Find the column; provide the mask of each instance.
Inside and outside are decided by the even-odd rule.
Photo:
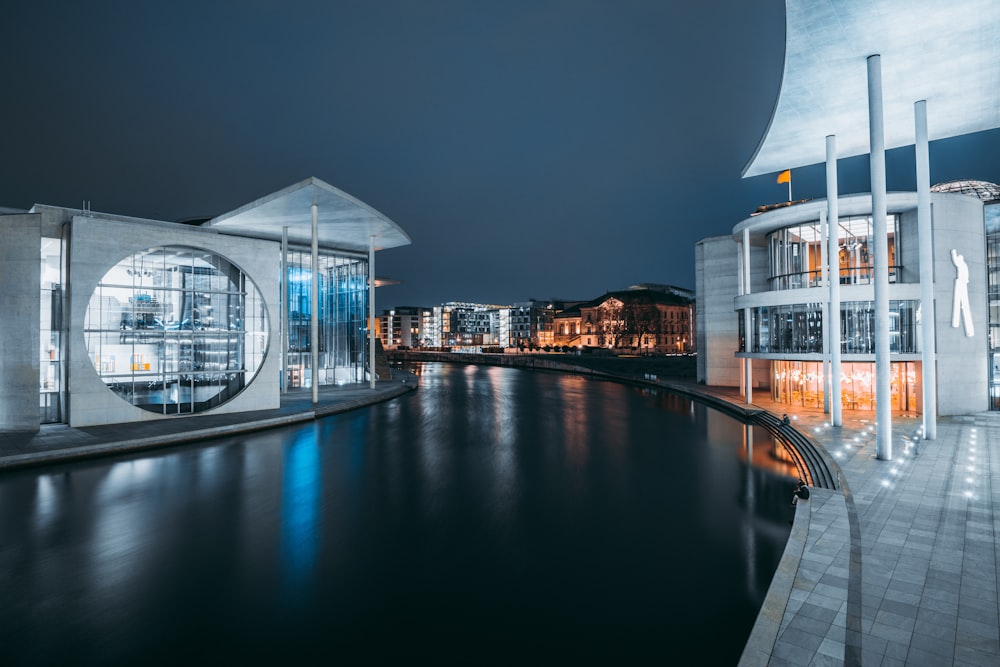
[[[288,280],[288,227],[282,227],[281,251],[281,276],[278,287],[283,291],[279,296],[280,312],[280,332],[279,339],[280,361],[280,391],[283,395],[287,390],[288,311],[288,297],[289,293]]]
[[[752,403],[752,361],[750,357],[751,343],[753,337],[751,329],[751,310],[748,306],[744,311],[745,353],[747,355],[744,359],[745,395],[745,403],[748,405]],[[750,248],[749,227],[745,227],[743,231],[742,252],[743,260],[742,264],[743,274],[743,294],[748,296],[751,292]]]
[[[310,284],[310,304],[311,308],[310,329],[311,373],[312,400],[314,404],[318,403],[319,336],[319,297],[318,293],[319,287],[318,234],[318,206],[314,203],[311,208],[312,216],[311,239],[311,270],[312,278]]]
[[[376,346],[375,339],[375,270],[375,235],[369,236],[369,262],[368,266],[369,288],[369,319],[368,323],[369,327],[369,364],[370,388],[375,390],[375,350]]]
[[[827,327],[830,359],[830,375],[831,425],[838,427],[842,426],[841,359],[840,303],[839,230],[839,191],[837,168],[836,135],[828,135],[826,139],[826,172],[828,244],[829,278],[829,320],[823,324]]]
[[[827,260],[828,253],[827,242],[827,211],[820,210],[819,226],[820,230],[820,264],[821,270],[819,284],[820,289],[826,287],[830,272]],[[830,342],[829,335],[823,335],[822,340],[822,351],[823,363],[822,367],[823,381],[823,406],[824,414],[830,414],[831,409],[830,398],[830,370],[829,366]],[[822,306],[822,319],[824,330],[829,327],[830,310],[828,301],[823,301]]]
[[[926,100],[915,102],[915,143],[919,261],[920,267],[919,276],[920,280],[922,356],[923,418],[924,439],[931,440],[936,439],[937,404],[936,393],[936,347],[932,223],[932,215],[930,199],[929,152],[926,106]]]
[[[876,380],[876,457],[880,460],[892,460],[892,435],[890,374],[888,272],[886,182],[885,165],[884,128],[880,55],[875,54],[867,58],[870,144],[870,168],[873,228],[873,249]]]

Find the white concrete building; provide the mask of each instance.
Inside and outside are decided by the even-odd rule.
[[[737,223],[731,236],[706,239],[696,244],[697,269],[699,357],[698,380],[711,385],[742,386],[749,376],[752,390],[769,390],[772,399],[794,406],[829,407],[825,384],[829,379],[829,345],[824,336],[830,287],[826,271],[827,244],[821,223],[828,206],[826,199],[775,208]],[[933,192],[931,198],[935,232],[933,245],[934,329],[937,342],[937,413],[950,415],[987,410],[989,395],[987,269],[983,202],[973,196]],[[841,374],[839,395],[844,408],[875,409],[876,337],[872,245],[871,195],[840,196],[834,276],[839,288]],[[891,410],[921,414],[923,394],[921,306],[916,193],[888,193],[886,226],[889,263],[889,315]],[[742,266],[749,255],[749,286],[744,288]],[[958,256],[965,265],[963,279],[959,280]],[[748,241],[747,254],[740,246]]]
[[[756,300],[753,275],[760,275],[759,253],[752,252],[755,241],[780,237],[767,235],[788,223],[786,243],[794,233],[792,227],[815,217],[829,277],[838,274],[841,215],[837,168],[840,158],[868,154],[871,186],[865,204],[847,198],[845,216],[871,217],[868,252],[871,308],[876,457],[882,460],[892,459],[892,407],[899,404],[899,382],[893,390],[893,368],[900,372],[902,359],[893,355],[893,323],[904,315],[891,306],[914,284],[906,272],[918,256],[915,295],[902,300],[919,301],[921,397],[925,439],[934,439],[939,406],[936,353],[951,354],[937,340],[936,300],[943,290],[941,280],[970,284],[968,304],[961,289],[954,294],[971,309],[972,320],[964,319],[970,309],[959,309],[959,320],[970,339],[961,349],[984,348],[975,341],[975,272],[981,255],[964,255],[983,251],[969,213],[940,210],[932,214],[928,142],[1000,127],[997,82],[1000,78],[1000,4],[992,0],[959,0],[946,4],[925,0],[786,0],[786,44],[781,86],[768,127],[742,175],[763,175],[826,162],[827,206],[792,220],[804,210],[768,215],[762,223],[750,219],[738,225],[739,303],[749,333],[753,332],[753,317],[764,304]],[[820,336],[826,340],[831,388],[825,395],[833,426],[842,426],[842,335],[839,317],[829,317]],[[916,192],[907,204],[886,192],[886,149],[915,145]],[[741,375],[747,401],[751,402],[759,364],[750,351],[742,358]],[[841,280],[832,279],[817,306],[841,313]],[[940,254],[943,237],[953,230],[956,259],[949,268]],[[915,209],[916,233],[890,230],[890,221],[905,225],[904,218]],[[781,262],[802,261],[798,256],[769,257],[767,271],[782,271]],[[721,250],[702,243],[699,253],[703,259]],[[843,298],[862,299],[854,283]],[[902,271],[894,276],[893,261],[904,262]],[[950,209],[952,204],[938,198],[939,208]],[[890,250],[893,232],[901,244]],[[974,411],[979,402],[964,406],[964,412]],[[952,230],[937,229],[936,224],[955,225]],[[719,305],[713,301],[705,305],[705,313]],[[980,373],[968,379],[978,384]],[[776,304],[794,306],[802,302]]]
[[[318,179],[308,179],[199,225],[155,221],[90,211],[38,205],[26,212],[0,212],[0,232],[4,238],[4,260],[0,264],[0,303],[5,313],[0,331],[4,352],[0,366],[0,431],[38,430],[40,422],[61,422],[74,427],[167,418],[206,412],[237,412],[279,407],[281,392],[288,387],[312,387],[315,402],[319,385],[374,381],[371,373],[373,348],[367,344],[368,317],[374,310],[373,268],[375,250],[409,244],[409,238],[395,223],[370,207]]]

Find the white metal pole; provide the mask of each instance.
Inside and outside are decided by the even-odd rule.
[[[311,208],[312,216],[311,245],[311,269],[312,277],[310,285],[310,301],[311,307],[310,330],[311,372],[312,402],[318,404],[319,330],[319,294],[318,227],[318,206],[314,203]]]
[[[830,354],[830,375],[831,425],[838,427],[842,426],[841,359],[840,300],[839,233],[839,192],[837,162],[836,135],[827,135],[826,140],[826,172],[828,244],[829,278],[829,318],[825,324],[828,330],[828,335]]]
[[[880,460],[892,460],[892,434],[891,409],[889,323],[887,224],[886,184],[882,84],[880,55],[876,54],[867,58],[869,108],[871,192],[872,196],[874,294],[876,390],[876,457]]]
[[[369,238],[369,318],[368,322],[369,326],[369,352],[370,388],[375,389],[375,318],[375,236],[371,235]]]
[[[936,439],[937,408],[935,308],[934,293],[932,214],[930,197],[929,152],[926,101],[922,100],[915,103],[915,143],[918,229],[920,293],[921,303],[922,364],[923,414],[924,438],[930,440]]]
[[[282,229],[281,252],[281,278],[279,282],[279,286],[282,292],[279,296],[280,310],[280,334],[279,338],[280,360],[280,392],[284,394],[287,390],[288,330],[288,296],[289,292],[288,279],[288,227],[284,225]]]
[[[748,306],[744,311],[745,352],[746,356],[744,360],[745,390],[745,404],[750,405],[753,399],[752,380],[752,358],[750,357],[752,336],[751,325],[751,310]],[[743,229],[743,241],[742,245],[743,259],[743,293],[748,296],[751,292],[750,249],[749,227]]]
[[[822,348],[823,406],[824,414],[830,414],[831,409],[830,398],[830,389],[831,385],[829,364],[830,360],[830,340],[829,335],[822,335]],[[827,211],[820,210],[819,215],[820,239],[820,274],[819,283],[820,289],[826,288],[829,271],[827,263],[828,250],[827,245]],[[824,328],[829,326],[830,312],[829,301],[825,299],[822,303],[822,320]]]

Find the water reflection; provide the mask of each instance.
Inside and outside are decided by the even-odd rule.
[[[224,659],[302,660],[317,652],[329,660],[482,664],[520,660],[635,663],[670,647],[696,649],[702,663],[735,663],[787,538],[789,474],[767,434],[676,396],[572,376],[494,368],[431,365],[420,368],[420,390],[390,402],[308,424],[118,461],[96,461],[0,476],[0,584],[8,603],[0,606],[3,647],[12,664],[137,662],[152,656],[183,660],[196,645],[199,657]]]
[[[308,591],[308,583],[312,577],[318,550],[320,513],[321,480],[320,452],[314,429],[303,429],[284,450],[282,509],[282,542],[286,583],[286,593],[293,597],[298,597]]]

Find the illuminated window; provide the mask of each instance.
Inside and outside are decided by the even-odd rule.
[[[223,258],[210,252],[188,247],[170,246],[145,250],[121,261],[105,274],[90,299],[84,322],[85,341],[92,365],[110,390],[137,407],[164,415],[205,411],[228,401],[249,384],[263,363],[268,339],[268,320],[262,295],[242,271]]]
[[[795,289],[821,286],[822,262],[825,250],[818,220],[778,230],[768,235],[769,263],[769,286],[771,290]],[[838,222],[838,256],[840,284],[868,284],[872,283],[874,258],[871,252],[873,240],[873,225],[871,216],[841,217]],[[894,214],[887,217],[887,233],[889,276],[890,282],[895,282],[900,268],[896,263],[899,256],[897,247],[899,216]]]

